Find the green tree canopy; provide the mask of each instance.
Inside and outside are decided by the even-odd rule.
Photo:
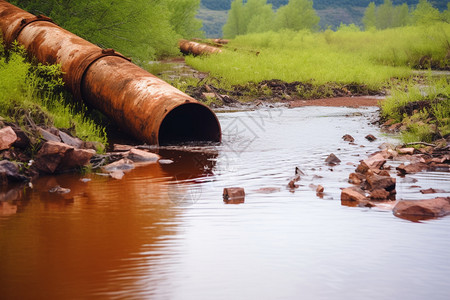
[[[53,0],[22,0],[15,3],[15,4],[33,13],[41,13],[50,17],[62,27],[102,47],[113,48],[125,55],[130,56],[137,62],[147,61],[157,57],[178,54],[177,40],[182,37],[190,37],[202,33],[198,30],[202,25],[194,18],[199,5],[199,0],[171,0],[167,1],[155,0],[81,0],[75,1]]]
[[[371,2],[367,8],[366,8],[362,21],[363,24],[365,29],[367,30],[371,28],[375,28],[376,26],[376,7],[374,2]]]
[[[257,32],[264,32],[270,30],[272,27],[272,21],[274,17],[274,13],[271,6],[267,4],[266,0],[248,0],[244,5],[242,0],[236,0],[231,3],[231,8],[229,12],[227,21],[223,28],[223,33],[225,38],[232,38],[238,35]]]
[[[275,27],[277,30],[284,29],[298,30],[307,29],[312,29],[310,30],[318,29],[318,24],[321,18],[318,16],[313,8],[313,2],[310,0],[290,0],[288,4],[279,8],[276,14],[275,21]]]
[[[413,21],[414,24],[423,25],[429,24],[441,20],[441,17],[439,11],[435,8],[426,0],[419,0],[419,2],[416,8],[412,13],[412,17]]]
[[[394,12],[393,5],[391,0],[384,0],[384,3],[379,6],[377,10],[377,14],[376,27],[379,29],[384,29],[392,27],[393,22]]]

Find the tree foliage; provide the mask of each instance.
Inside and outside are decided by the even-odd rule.
[[[156,0],[81,0],[75,1],[53,0],[23,0],[15,2],[15,4],[33,13],[46,14],[62,27],[102,47],[112,48],[124,54],[133,58],[138,62],[178,53],[177,46],[177,40],[182,37],[189,37],[201,35],[200,28],[202,23],[194,18],[201,0],[170,0],[166,1]]]
[[[366,30],[372,28],[382,29],[405,26],[408,25],[424,25],[431,24],[435,22],[444,21],[449,22],[449,9],[440,13],[438,9],[434,8],[432,4],[426,0],[420,0],[416,7],[410,9],[406,3],[396,6],[395,6],[391,0],[384,0],[384,3],[377,7],[374,2],[371,2],[365,11],[362,21]],[[450,8],[450,4],[446,5]]]
[[[294,30],[311,29],[318,29],[318,24],[320,19],[313,8],[313,1],[309,0],[290,0],[288,4],[279,8],[276,14],[275,23],[275,28],[279,30],[280,29],[290,29]]]
[[[267,4],[267,0],[248,0],[244,4],[242,0],[234,0],[231,4],[231,8],[228,14],[228,19],[223,28],[223,33],[225,38],[232,38],[236,36],[251,33],[257,33],[275,30],[289,29],[294,31],[305,29],[317,29],[320,20],[312,6],[313,4],[311,0],[290,0],[287,5],[279,8],[276,13],[272,9],[271,4]]]
[[[413,22],[416,24],[421,25],[429,24],[441,20],[441,17],[439,11],[435,8],[426,0],[419,0],[419,2],[416,8],[412,13]]]
[[[366,8],[362,21],[363,24],[366,29],[376,28],[376,7],[374,2],[371,2],[367,8]]]

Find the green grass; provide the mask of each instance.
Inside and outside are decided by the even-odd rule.
[[[4,117],[7,121],[15,122],[22,126],[30,124],[30,121],[38,125],[69,129],[73,134],[83,140],[107,144],[106,136],[104,128],[96,124],[93,120],[86,117],[86,108],[82,107],[75,108],[75,105],[70,104],[62,90],[63,83],[61,77],[62,74],[59,66],[55,66],[33,65],[25,61],[23,50],[16,47],[16,51],[10,51],[8,59],[4,55],[0,56],[0,116]]]
[[[186,57],[187,63],[200,71],[209,72],[213,76],[218,77],[229,84],[243,84],[247,82],[259,82],[263,80],[278,79],[289,82],[298,81],[311,81],[319,85],[329,82],[365,84],[371,88],[379,89],[388,84],[391,78],[406,78],[410,76],[412,68],[418,66],[420,62],[425,63],[430,59],[433,64],[442,68],[448,66],[447,52],[450,51],[450,24],[443,23],[425,27],[406,27],[377,31],[363,32],[347,27],[337,31],[326,30],[325,32],[313,33],[306,31],[295,32],[291,31],[261,33],[239,36],[230,43],[221,54],[198,57]]]
[[[401,122],[406,126],[406,130],[402,132],[402,139],[405,143],[422,141],[423,142],[429,142],[443,137],[447,137],[450,133],[450,86],[448,81],[445,77],[439,80],[433,80],[429,78],[426,88],[411,84],[408,86],[399,88],[392,90],[392,94],[381,104],[382,116],[386,119],[392,119],[396,122]],[[413,108],[406,110],[408,106]]]

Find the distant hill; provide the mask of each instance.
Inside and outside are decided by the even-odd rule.
[[[353,23],[359,25],[365,10],[371,1],[378,5],[382,4],[385,0],[313,0],[313,5],[321,19],[319,25],[324,29],[330,26],[334,29],[342,23],[347,24]],[[227,12],[230,8],[231,0],[201,0],[201,7],[198,16],[203,22],[203,29],[208,37],[222,37],[222,32],[221,30],[227,19]],[[447,0],[428,0],[434,7],[442,11],[447,8]],[[393,4],[396,5],[407,3],[410,7],[414,7],[420,0],[392,0]],[[268,0],[267,2],[272,4],[274,9],[287,4],[289,0]]]
[[[370,2],[375,2],[376,6],[382,4],[385,0],[313,0],[313,5],[315,9],[327,9],[331,7],[347,7],[351,6],[356,7],[367,7]],[[229,10],[232,0],[201,0],[201,4],[206,8],[213,10]],[[428,0],[435,7],[442,11],[446,9],[448,1],[444,0]],[[415,5],[420,1],[416,0],[392,0],[393,4],[396,5],[406,3],[410,6]],[[288,0],[268,0],[267,2],[273,4],[273,8],[276,9],[280,6],[288,4]]]

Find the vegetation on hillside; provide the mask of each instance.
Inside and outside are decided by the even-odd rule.
[[[70,102],[71,96],[63,92],[62,73],[60,67],[56,65],[31,64],[25,60],[25,51],[16,44],[14,48],[6,53],[2,47],[0,39],[0,117],[7,121],[16,123],[20,126],[38,126],[63,128],[68,130],[74,135],[85,141],[98,142],[106,145],[106,135],[104,129],[87,116],[87,111],[85,107]]]
[[[411,10],[410,11],[406,3],[397,6],[393,5],[392,0],[384,0],[384,3],[377,7],[374,2],[371,2],[365,11],[362,21],[366,30],[369,30],[374,28],[381,29],[404,26],[412,24],[419,25],[426,25],[441,21],[450,22],[448,19],[449,10],[444,11],[441,15],[438,9],[434,8],[431,3],[426,0],[420,0],[415,9]],[[447,5],[450,9],[450,4]]]
[[[314,0],[314,9],[325,9],[331,7],[367,7],[371,1],[378,5],[382,4],[384,0]],[[205,7],[212,10],[230,10],[230,5],[233,0],[201,0],[201,4]],[[393,5],[400,5],[406,3],[409,7],[417,4],[419,0],[393,0]],[[268,0],[267,2],[272,5],[274,9],[287,4],[289,0]],[[431,0],[432,5],[440,10],[444,10],[446,6],[445,1],[435,0]]]
[[[278,31],[287,29],[299,31],[303,29],[318,30],[319,18],[313,7],[313,1],[309,0],[289,0],[288,4],[280,7],[275,13],[271,8],[271,4],[267,4],[267,0],[247,0],[244,4],[243,0],[234,0],[231,4],[231,8],[228,14],[228,19],[223,28],[223,34],[225,38],[234,38],[235,36],[269,31]],[[397,6],[393,5],[392,0],[385,0],[382,4],[377,7],[373,1],[369,4],[365,11],[362,21],[366,30],[377,29],[382,29],[412,25],[426,25],[441,21],[447,22],[449,14],[449,10],[444,11],[442,14],[426,0],[420,0],[416,7],[410,10],[406,3]]]
[[[152,0],[114,0],[110,1],[96,0],[63,1],[59,0],[22,0],[10,2],[32,13],[48,15],[60,26],[102,47],[114,49],[132,58],[138,63],[166,56],[178,54],[177,44],[178,38],[202,37],[201,26],[201,21],[195,18],[201,0],[170,0],[166,1]]]
[[[355,24],[358,26],[364,26],[362,19],[365,11],[372,1],[374,6],[379,7],[384,4],[385,0],[313,0],[313,7],[320,18],[319,26],[324,30],[328,28],[334,29],[338,28],[341,24]],[[198,16],[204,23],[203,29],[206,33],[206,37],[223,37],[222,32],[219,28],[224,25],[223,16],[231,7],[232,0],[201,0],[201,7]],[[404,16],[394,21],[394,25],[400,23],[404,20],[405,12],[411,10],[415,9],[420,0],[392,0],[392,6],[398,8],[398,16]],[[448,5],[447,1],[433,0],[427,0],[432,6],[442,12],[446,10]],[[267,0],[267,4],[271,4],[274,11],[283,6],[288,4],[288,0]],[[212,11],[214,15],[208,14]]]
[[[228,14],[228,19],[223,28],[223,34],[225,38],[233,38],[236,36],[251,33],[265,32],[273,30],[277,31],[287,29],[293,30],[312,29],[318,29],[319,18],[312,6],[313,2],[310,0],[290,0],[288,4],[279,8],[276,13],[272,9],[271,5],[267,4],[267,0],[249,0],[245,3],[241,0],[234,0],[231,4],[231,8]]]

